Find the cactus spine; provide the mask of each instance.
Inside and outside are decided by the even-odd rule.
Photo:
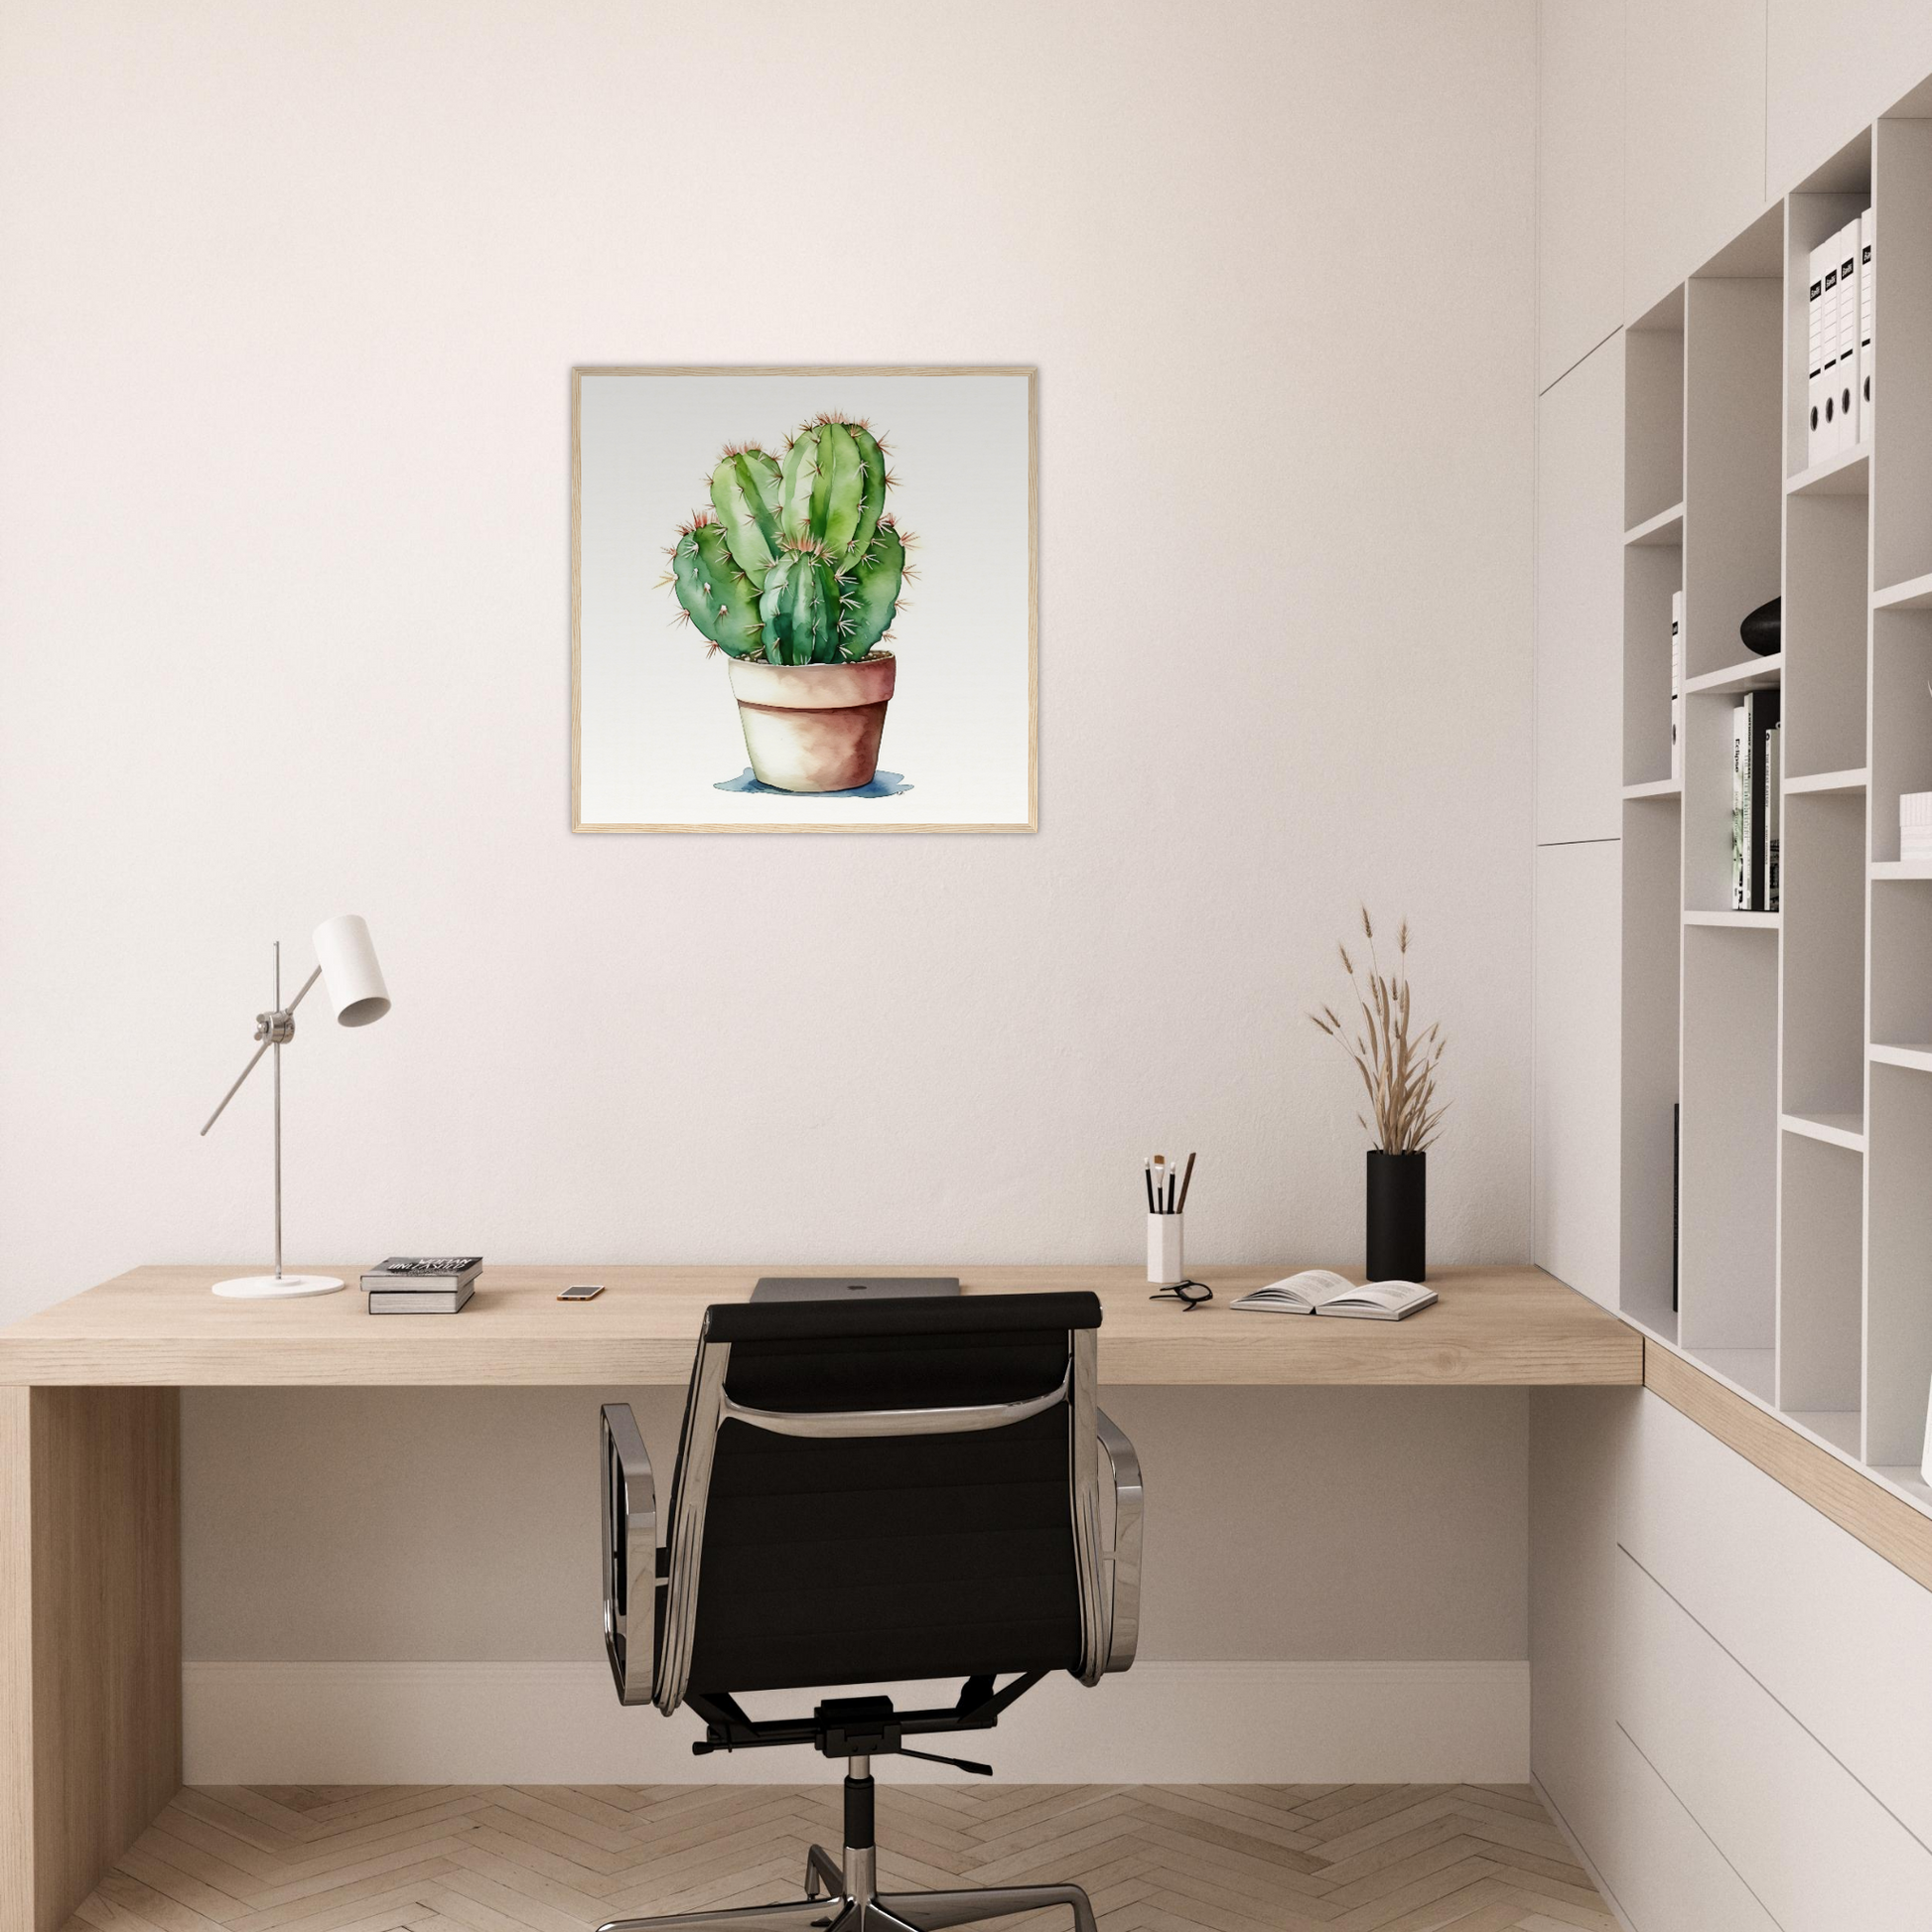
[[[866,425],[828,414],[800,427],[780,461],[753,445],[727,450],[711,476],[710,494],[717,521],[700,514],[673,547],[671,581],[681,606],[706,638],[732,654],[791,665],[863,660],[886,634],[896,614],[904,570],[904,540],[883,511],[890,483],[884,448]]]

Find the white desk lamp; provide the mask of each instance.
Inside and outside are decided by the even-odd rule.
[[[320,977],[340,1025],[360,1028],[386,1015],[391,1005],[364,918],[358,915],[340,915],[316,927],[313,937],[318,964],[286,1010],[281,1005],[280,941],[274,943],[274,1001],[271,1010],[257,1015],[254,1037],[261,1044],[200,1132],[205,1137],[266,1051],[274,1050],[274,1180],[275,1274],[226,1280],[212,1285],[215,1296],[238,1299],[278,1299],[333,1293],[345,1286],[341,1278],[283,1274],[280,1049],[295,1036],[294,1012]]]

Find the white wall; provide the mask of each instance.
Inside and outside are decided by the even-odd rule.
[[[1525,1246],[1531,41],[1525,6],[1374,11],[1162,6],[770,6],[741,38],[698,9],[624,5],[59,6],[16,6],[0,61],[0,206],[10,262],[0,301],[0,618],[7,643],[0,743],[3,1306],[16,1313],[146,1258],[260,1259],[267,1235],[265,1088],[202,1142],[194,1132],[241,1062],[277,933],[305,970],[309,926],[345,905],[370,916],[398,1003],[378,1031],[350,1036],[305,1019],[288,1063],[290,1246],[307,1259],[455,1245],[520,1258],[1128,1259],[1140,1234],[1131,1169],[1150,1146],[1198,1146],[1196,1248],[1203,1258],[1360,1252],[1355,1075],[1305,1022],[1358,898],[1415,919],[1422,1000],[1449,1023],[1456,1115],[1431,1186],[1442,1258],[1517,1258]],[[967,358],[1037,361],[1041,375],[1041,834],[1026,839],[571,838],[567,816],[567,372],[573,360]],[[1481,315],[1441,300],[1482,253],[1493,272]],[[1350,236],[1345,327],[1313,294]],[[811,101],[803,148],[777,119]]]
[[[1414,921],[1421,1004],[1448,1025],[1453,1116],[1432,1173],[1434,1258],[1518,1260],[1527,1248],[1533,18],[1528,0],[1442,9],[1005,3],[701,8],[632,4],[23,4],[0,36],[0,1315],[15,1315],[146,1259],[261,1262],[267,1245],[267,1087],[257,1083],[205,1142],[194,1132],[242,1060],[278,933],[304,972],[312,923],[345,907],[370,917],[397,1005],[372,1033],[304,1022],[288,1059],[288,1234],[296,1263],[469,1247],[507,1259],[1129,1260],[1140,1236],[1132,1168],[1150,1147],[1198,1147],[1192,1255],[1215,1259],[1359,1256],[1361,1149],[1352,1071],[1306,1022],[1358,900]],[[567,833],[568,370],[574,361],[1035,361],[1040,369],[1040,833],[1031,838],[573,838]],[[518,1486],[511,1449],[472,1417],[467,1459],[481,1493]],[[285,1467],[302,1430],[267,1404],[232,1452]],[[194,1561],[220,1565],[221,1523],[198,1477],[187,1496]],[[1520,1657],[1521,1584],[1483,1641]],[[1477,1406],[1438,1451],[1477,1451],[1496,1417]],[[1479,1545],[1510,1534],[1503,1497],[1472,1503]],[[348,1619],[335,1654],[382,1657],[381,1631]],[[1253,1650],[1208,1613],[1194,1656]],[[1203,1483],[1201,1521],[1234,1530],[1236,1506]],[[364,1584],[351,1524],[327,1568]],[[213,1397],[189,1407],[193,1441],[226,1426]]]

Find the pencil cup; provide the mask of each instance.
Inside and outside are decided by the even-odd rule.
[[[1162,1287],[1186,1280],[1183,1256],[1183,1216],[1178,1213],[1166,1214],[1156,1213],[1147,1216],[1147,1257],[1148,1281]]]

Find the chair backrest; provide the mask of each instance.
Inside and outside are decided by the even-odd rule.
[[[689,1692],[709,1695],[1063,1668],[1092,1683],[1106,1667],[1109,1633],[1098,1543],[1095,1372],[1099,1301],[1086,1293],[873,1302],[722,1305],[708,1310],[688,1397],[670,1508],[668,1575],[653,1693],[661,1710],[673,1712]]]

